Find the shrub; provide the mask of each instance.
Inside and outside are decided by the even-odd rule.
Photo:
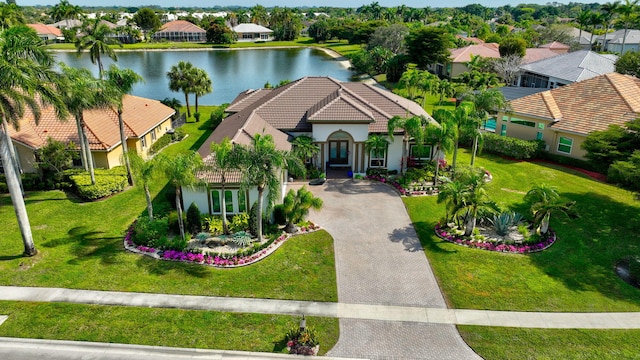
[[[511,227],[519,225],[522,221],[522,215],[518,213],[512,212],[503,212],[496,215],[489,219],[489,222],[493,225],[494,229],[498,235],[503,236],[508,234]]]
[[[598,171],[593,164],[588,161],[583,160],[561,155],[551,153],[544,151],[538,153],[538,158],[549,160],[559,164],[564,165],[575,167],[591,171]]]
[[[132,241],[137,245],[149,246],[154,247],[159,245],[159,240],[163,237],[167,237],[169,229],[168,223],[166,218],[152,220],[145,216],[137,219],[132,236]]]
[[[154,154],[158,152],[163,148],[168,145],[172,142],[172,134],[164,134],[153,143],[149,149],[149,154]]]
[[[210,118],[210,122],[212,129],[216,129],[218,125],[222,122],[225,116],[225,111],[228,104],[223,104],[223,105],[216,107],[211,113]]]
[[[182,128],[176,128],[173,133],[172,136],[172,141],[177,142],[182,140],[186,135],[186,131]]]
[[[3,180],[4,181],[0,182],[0,193],[8,193],[8,188],[6,182]]]
[[[483,150],[492,153],[506,156],[517,159],[526,159],[533,158],[538,152],[540,148],[544,149],[544,142],[535,140],[523,140],[511,137],[497,135],[490,133],[484,134]]]
[[[222,220],[220,216],[214,216],[210,217],[205,218],[205,225],[209,232],[213,235],[218,235],[222,233],[223,231],[223,227]]]
[[[259,214],[258,203],[256,200],[252,206],[250,210],[250,214],[249,225],[250,233],[256,236],[257,236],[258,232],[258,218]]]
[[[228,224],[229,231],[232,232],[246,231],[249,230],[249,222],[250,218],[249,214],[245,213],[241,213],[233,216],[231,220]]]
[[[277,204],[279,205],[275,205],[273,209],[274,223],[280,225],[285,225],[286,223],[286,219],[284,211],[284,207],[283,204]]]
[[[316,333],[312,328],[308,327],[302,330],[298,327],[296,327],[290,330],[289,330],[285,337],[287,345],[290,349],[290,354],[313,355],[313,348],[319,344]]]
[[[202,224],[200,215],[200,211],[197,205],[193,201],[187,210],[186,219],[186,223],[187,231],[194,234],[200,232],[202,228]]]
[[[375,175],[384,176],[388,175],[388,170],[383,168],[367,168],[366,173],[367,176],[373,176]]]
[[[200,120],[201,114],[200,112],[196,112],[192,115],[194,115],[194,118],[196,122],[199,122]]]
[[[94,200],[105,197],[124,190],[128,182],[126,171],[122,166],[111,169],[95,169],[95,176],[96,184],[92,185],[89,173],[82,170],[78,170],[74,169],[65,171],[65,174],[71,182],[73,187],[81,198],[88,200]]]
[[[179,234],[180,232],[178,220],[178,215],[177,211],[172,211],[167,215],[169,230],[175,234]],[[186,215],[184,211],[182,214],[183,220],[183,224],[187,223],[186,222]]]

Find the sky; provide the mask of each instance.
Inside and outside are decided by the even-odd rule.
[[[239,5],[249,7],[259,4],[268,7],[276,6],[287,7],[321,6],[357,8],[363,5],[373,4],[374,0],[352,0],[348,1],[342,0],[252,0],[217,0],[213,1],[191,0],[108,0],[104,1],[86,0],[70,0],[71,4],[83,6],[108,6],[141,7],[147,5],[156,5],[164,7],[176,7],[180,6],[189,7],[205,7]],[[474,1],[466,0],[451,0],[447,1],[437,0],[378,0],[379,5],[383,7],[395,7],[403,4],[409,7],[421,8],[428,7],[461,7],[473,3],[479,3],[487,7],[496,7],[509,4],[514,5],[521,3],[528,3],[545,4],[552,1],[546,0],[478,0]],[[17,4],[22,6],[43,5],[56,5],[60,0],[17,0]],[[579,0],[573,2],[579,2],[592,3],[595,1]],[[557,1],[560,3],[569,3],[561,1]]]

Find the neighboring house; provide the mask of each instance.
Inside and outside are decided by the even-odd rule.
[[[160,30],[153,34],[153,39],[156,41],[163,41],[161,40],[176,42],[206,42],[206,31],[192,23],[184,20],[177,20],[166,23],[162,26]]]
[[[27,172],[35,172],[35,156],[34,152],[46,144],[48,138],[67,143],[79,144],[75,119],[71,114],[63,121],[58,118],[52,106],[42,108],[41,119],[37,125],[34,120],[32,114],[28,113],[19,122],[20,126],[18,131],[10,127],[9,131],[19,158],[22,171]],[[171,127],[171,118],[175,111],[156,100],[127,95],[124,99],[123,119],[125,123],[125,132],[128,148],[136,151],[147,158],[149,147]],[[110,168],[120,165],[122,152],[117,113],[110,109],[84,111],[84,118],[87,128],[87,132],[95,166],[101,168]]]
[[[331,169],[352,170],[354,174],[365,173],[368,168],[381,168],[398,171],[402,169],[404,149],[408,149],[410,157],[414,149],[411,143],[404,143],[402,129],[396,130],[386,152],[373,158],[365,150],[365,142],[370,134],[388,134],[388,121],[395,116],[405,117],[420,116],[431,118],[418,104],[375,86],[357,82],[341,82],[329,77],[305,77],[274,89],[247,90],[239,94],[226,110],[229,114],[200,148],[199,152],[206,163],[211,162],[210,147],[213,142],[217,143],[227,136],[236,144],[250,144],[254,134],[272,134],[278,148],[284,150],[292,149],[288,140],[301,135],[312,137],[320,152],[311,160],[311,164],[326,172]],[[183,199],[185,207],[195,202],[202,211],[214,214],[219,213],[220,195],[220,175],[213,170],[199,173],[199,177],[209,185],[198,189],[183,189]],[[233,213],[245,209],[256,200],[256,191],[239,194],[240,173],[231,176],[229,193],[223,195],[233,203],[227,207]],[[430,147],[420,159],[427,160],[435,155]],[[283,182],[282,195],[286,192],[286,171],[282,176]]]
[[[35,30],[37,34],[42,40],[46,42],[50,42],[63,41],[64,37],[60,29],[50,25],[46,25],[41,23],[37,23],[33,24],[26,24],[30,27]]]
[[[579,43],[581,48],[584,50],[591,50],[592,33],[589,32],[583,29],[581,32],[579,28],[572,27],[568,27],[569,33],[575,41]],[[593,36],[594,41],[596,36]]]
[[[241,42],[269,41],[273,41],[273,30],[272,30],[260,25],[251,23],[243,23],[231,28],[237,35],[238,41]]]
[[[543,48],[548,49],[558,54],[565,54],[569,52],[571,47],[567,45],[556,41],[553,41],[553,42],[545,44],[539,46],[539,48]]]
[[[525,55],[522,60],[522,64],[526,64],[538,61],[552,57],[556,56],[559,54],[548,48],[542,48],[527,48],[525,51]]]
[[[82,21],[77,19],[65,19],[49,25],[60,29],[69,29],[82,26]]]
[[[580,146],[590,132],[606,130],[612,124],[622,125],[640,116],[640,79],[631,76],[614,73],[610,73],[561,87],[512,100],[510,113],[498,113],[495,133],[527,140],[537,139],[546,141],[546,149],[551,153],[580,159],[584,159],[586,153]]]
[[[601,48],[608,52],[622,54],[628,51],[640,51],[640,30],[631,29],[627,29],[626,40],[624,45],[624,49],[622,48],[625,30],[623,28],[612,33],[607,33],[605,45],[603,44],[605,37],[604,35],[599,35],[596,39],[596,41]]]
[[[553,88],[592,78],[604,74],[615,72],[615,62],[618,56],[612,55],[603,55],[593,52],[585,50],[578,51],[552,57],[520,66],[521,72],[517,81],[517,86],[525,87],[548,88]]]
[[[472,56],[480,56],[483,58],[499,58],[500,54],[498,49],[499,45],[496,43],[483,43],[479,44],[471,45],[455,49],[450,49],[451,54],[450,61],[446,64],[441,64],[441,63],[430,65],[427,69],[438,75],[453,78],[457,77],[463,73],[469,71],[467,64],[472,58]]]

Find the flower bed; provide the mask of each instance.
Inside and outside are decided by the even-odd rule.
[[[384,176],[378,175],[370,175],[365,177],[365,179],[377,181],[384,183],[386,183],[392,186],[402,195],[409,195],[408,191],[399,183],[396,181],[388,181]]]
[[[455,233],[449,232],[447,228],[442,228],[440,224],[435,225],[435,234],[442,239],[457,245],[473,248],[491,251],[500,252],[516,253],[520,254],[538,252],[547,249],[556,242],[556,233],[550,229],[543,240],[538,243],[532,244],[513,244],[497,243],[492,241],[482,240],[477,240],[465,238]]]
[[[249,265],[261,260],[275,251],[289,238],[296,235],[318,231],[321,227],[310,222],[308,226],[302,226],[296,234],[289,234],[284,232],[270,243],[267,247],[253,254],[244,256],[233,256],[229,258],[225,258],[220,256],[212,256],[208,254],[184,251],[168,250],[163,250],[145,246],[137,246],[131,239],[134,228],[134,225],[130,226],[124,238],[124,248],[132,252],[152,257],[161,260],[176,261],[208,265],[216,267],[232,268]]]

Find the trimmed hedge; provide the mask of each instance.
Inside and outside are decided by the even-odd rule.
[[[483,150],[488,152],[505,156],[517,159],[529,159],[534,157],[543,149],[545,145],[544,141],[538,140],[523,140],[511,137],[497,135],[490,133],[485,133],[483,136]]]
[[[161,149],[168,145],[172,142],[172,138],[171,134],[164,134],[153,143],[149,149],[149,154],[154,154],[158,152]]]
[[[110,169],[94,169],[95,174],[96,184],[92,185],[89,173],[83,170],[74,169],[65,171],[65,175],[68,177],[72,184],[73,188],[82,199],[89,200],[96,200],[123,191],[128,183],[126,170],[121,166]]]

